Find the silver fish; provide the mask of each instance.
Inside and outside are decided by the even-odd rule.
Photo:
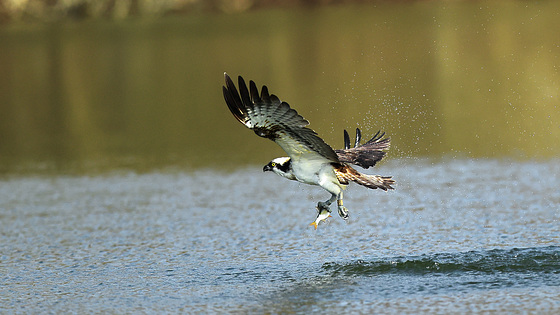
[[[326,209],[322,209],[320,210],[319,211],[317,217],[314,222],[310,223],[311,226],[314,226],[315,229],[317,229],[318,225],[321,221],[325,220],[330,217],[333,217],[330,215],[330,211]]]

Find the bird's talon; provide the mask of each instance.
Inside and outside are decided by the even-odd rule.
[[[349,217],[348,211],[346,207],[342,206],[339,206],[338,208],[338,212],[339,216],[345,220],[347,220]]]
[[[323,202],[320,202],[318,203],[316,209],[317,207],[318,212],[322,212],[320,211],[325,210],[329,212],[329,213],[331,212],[329,208],[329,204],[328,206],[327,204]]]

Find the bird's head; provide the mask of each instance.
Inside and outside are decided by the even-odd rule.
[[[267,171],[271,171],[283,177],[285,177],[289,179],[295,179],[294,175],[292,173],[291,161],[289,157],[279,157],[281,158],[276,158],[263,167],[263,171],[265,172]]]

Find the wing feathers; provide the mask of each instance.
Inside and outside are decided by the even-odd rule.
[[[223,87],[223,91],[224,97],[228,106],[228,107],[236,119],[242,123],[245,124],[244,117],[245,116],[238,105],[234,95],[229,92],[225,87]]]
[[[259,97],[257,86],[253,81],[249,81],[249,89],[242,77],[238,77],[239,94],[230,76],[224,74],[226,85],[223,89],[224,98],[232,114],[242,123],[255,132],[259,136],[271,139],[281,146],[291,158],[306,156],[311,159],[320,156],[332,162],[339,162],[337,155],[331,147],[318,137],[314,131],[306,127],[310,123],[300,115],[285,102],[281,102],[279,98],[273,94],[269,94],[268,88],[263,86]],[[308,155],[315,155],[313,158]]]
[[[345,129],[344,134],[344,145],[345,149],[341,150],[336,150],[339,160],[342,162],[353,164],[365,168],[372,167],[387,154],[383,151],[388,149],[390,145],[390,138],[382,139],[386,133],[379,131],[367,142],[365,144],[359,145],[361,136],[361,132],[357,127],[356,132],[355,148],[350,148],[350,139]]]
[[[241,96],[241,98],[242,104],[246,104],[251,102],[251,99],[248,93],[248,91],[246,85],[244,81],[241,80],[238,82],[239,86],[239,92]],[[233,85],[233,82],[232,83]]]
[[[265,86],[263,86],[261,92],[261,99],[266,103],[271,103],[270,97],[268,92],[268,88]]]
[[[356,128],[356,137],[354,147],[358,147],[359,143],[361,139],[361,132],[359,128]]]
[[[270,99],[272,104],[279,104],[281,103],[279,99],[276,95],[272,94],[271,96],[270,94]]]
[[[345,129],[344,131],[344,149],[346,150],[351,148],[350,145],[350,140],[348,132]]]
[[[251,101],[255,104],[262,104],[263,102],[260,96],[259,97],[259,93],[255,83],[252,81],[250,81],[250,91],[251,97],[250,101]],[[240,82],[243,81],[241,77],[238,78],[240,78],[239,80]],[[243,88],[240,84],[240,90],[243,90]]]

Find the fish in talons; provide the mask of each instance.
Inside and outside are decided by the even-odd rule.
[[[313,228],[317,229],[318,225],[320,222],[325,220],[328,218],[332,217],[329,210],[325,208],[319,209],[318,207],[318,214],[314,222],[313,222],[308,225],[315,227]]]

